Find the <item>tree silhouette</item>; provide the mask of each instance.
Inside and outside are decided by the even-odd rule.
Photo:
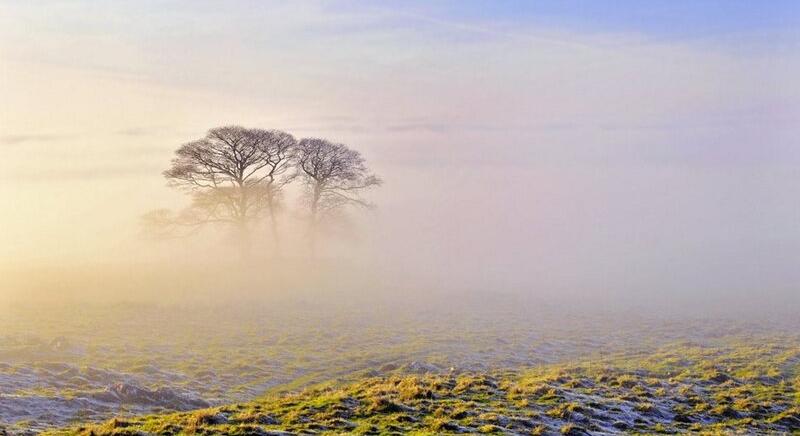
[[[344,145],[317,138],[306,138],[298,141],[296,158],[297,174],[305,183],[305,199],[309,208],[309,235],[312,252],[315,250],[316,236],[320,222],[335,211],[349,205],[369,208],[373,205],[361,197],[362,192],[370,188],[378,186],[383,182],[376,176],[371,174],[359,152]]]
[[[158,229],[164,234],[177,234],[182,228],[189,232],[208,224],[216,223],[232,225],[238,232],[241,251],[244,257],[249,256],[250,242],[250,225],[256,219],[262,217],[266,210],[269,214],[272,222],[273,234],[277,242],[277,227],[275,213],[282,189],[294,175],[286,172],[291,166],[296,141],[290,134],[275,130],[249,129],[239,126],[227,126],[212,129],[201,139],[184,144],[177,149],[170,168],[163,172],[170,185],[187,193],[191,198],[191,205],[177,214],[164,210],[158,210],[145,215],[145,224]]]

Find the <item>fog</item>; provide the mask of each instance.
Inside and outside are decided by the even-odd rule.
[[[52,1],[0,3],[0,436],[47,434],[595,434],[642,433],[783,434],[800,427],[800,291],[800,3],[788,1],[479,1],[393,2],[337,0]]]
[[[648,29],[542,25],[504,17],[492,22],[473,17],[449,18],[438,8],[401,14],[379,8],[307,3],[292,5],[233,6],[222,12],[203,2],[191,11],[165,7],[156,13],[133,2],[118,6],[124,14],[102,5],[3,4],[0,16],[1,56],[0,160],[2,300],[141,301],[160,302],[303,298],[421,298],[433,295],[511,295],[535,302],[581,303],[606,308],[640,307],[697,311],[794,310],[798,303],[800,240],[798,117],[800,113],[796,36],[778,29],[760,28],[685,37],[647,33]],[[367,195],[377,209],[348,211],[348,226],[326,235],[315,258],[306,254],[297,186],[290,186],[279,222],[286,235],[285,252],[279,259],[265,236],[254,236],[254,260],[242,266],[225,230],[210,228],[191,238],[161,241],[143,236],[140,217],[153,208],[181,208],[189,199],[167,186],[162,174],[178,145],[202,137],[209,128],[230,124],[281,129],[299,138],[319,135],[359,150],[385,184]],[[178,29],[166,24],[176,20],[185,23]]]

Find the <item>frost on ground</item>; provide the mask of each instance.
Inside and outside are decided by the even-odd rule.
[[[543,365],[535,368],[475,373],[471,371],[416,375],[398,374],[363,379],[352,383],[323,385],[297,394],[270,397],[257,401],[185,413],[112,420],[99,425],[82,425],[55,432],[62,435],[85,434],[222,434],[245,435],[290,434],[457,434],[588,434],[706,432],[713,434],[780,434],[800,429],[800,408],[798,404],[800,348],[796,337],[751,338],[745,340],[719,339],[708,345],[686,342],[664,345],[647,354],[622,353],[571,363]]]
[[[679,319],[573,311],[512,301],[491,306],[467,303],[425,308],[376,305],[370,308],[293,305],[240,308],[121,306],[73,309],[13,308],[0,321],[0,429],[23,433],[119,418],[114,426],[145,425],[131,417],[145,414],[195,410],[295,392],[327,382],[336,387],[283,397],[271,402],[216,408],[208,426],[253,426],[307,433],[315,430],[346,431],[392,431],[388,418],[397,428],[430,431],[536,431],[610,432],[681,424],[683,429],[751,419],[774,428],[790,428],[798,416],[783,398],[794,394],[796,387],[796,324],[770,321]],[[423,397],[405,398],[402,392],[409,383],[422,389]],[[726,353],[742,354],[738,361],[713,360]],[[250,410],[258,420],[253,422],[239,416]],[[148,432],[169,433],[168,429],[146,427]],[[156,425],[181,425],[147,418]],[[262,408],[273,408],[260,419]]]

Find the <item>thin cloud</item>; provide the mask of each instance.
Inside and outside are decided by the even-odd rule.
[[[452,126],[443,123],[427,122],[420,122],[416,123],[407,123],[390,125],[386,128],[388,131],[399,132],[413,132],[420,131],[436,133],[443,133],[452,129]]]
[[[113,166],[97,166],[78,168],[52,168],[34,172],[24,173],[10,173],[3,175],[0,179],[31,183],[40,182],[51,183],[59,181],[93,181],[100,180],[119,179],[152,175],[158,175],[163,168],[156,165],[117,165]]]
[[[142,136],[146,136],[151,134],[155,132],[153,129],[140,127],[136,127],[132,128],[129,128],[116,131],[115,134],[123,136],[137,137]]]
[[[559,37],[548,35],[535,34],[528,32],[511,32],[503,30],[499,30],[488,26],[451,20],[437,18],[427,14],[404,11],[398,11],[380,8],[375,9],[392,14],[396,16],[418,21],[452,30],[494,37],[508,38],[532,42],[552,44],[573,49],[594,49],[591,45],[587,44],[563,37]]]
[[[154,135],[158,134],[169,133],[175,130],[170,127],[165,125],[158,125],[154,126],[135,126],[122,129],[112,132],[117,135],[131,137],[137,137]]]
[[[578,124],[571,122],[562,122],[519,124],[464,124],[442,123],[431,121],[410,121],[408,122],[401,122],[388,125],[385,130],[391,132],[417,132],[438,133],[461,132],[497,132],[520,131],[562,131],[579,127]]]
[[[17,135],[0,135],[0,144],[9,145],[16,145],[26,143],[49,142],[65,140],[74,137],[71,135],[43,134],[19,134]]]

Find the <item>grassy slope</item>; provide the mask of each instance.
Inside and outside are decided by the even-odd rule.
[[[420,375],[398,374],[362,379],[350,383],[321,385],[299,393],[278,395],[251,402],[186,413],[114,419],[98,425],[82,425],[47,433],[53,435],[80,434],[267,434],[273,433],[438,434],[452,433],[579,434],[586,432],[612,432],[649,433],[683,431],[722,433],[800,432],[800,346],[796,338],[772,338],[722,339],[710,347],[684,342],[661,347],[657,352],[644,355],[629,353],[567,364],[547,365],[525,370],[489,373],[433,374]]]

